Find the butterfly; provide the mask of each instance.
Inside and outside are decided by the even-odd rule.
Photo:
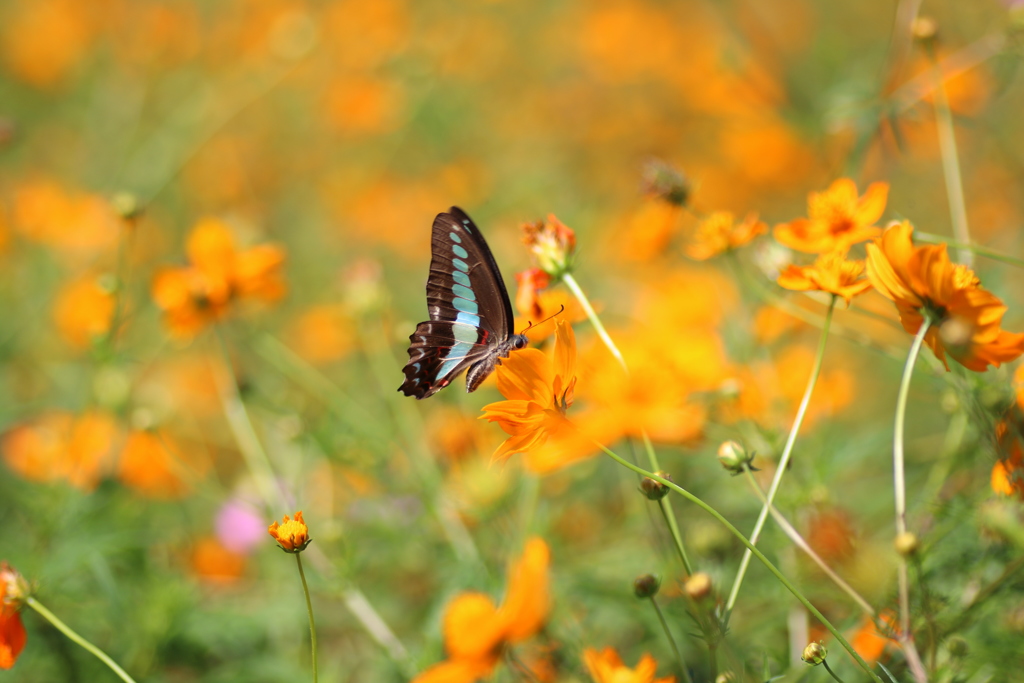
[[[529,342],[524,334],[513,334],[513,313],[506,287],[494,258],[479,229],[465,212],[453,206],[448,212],[438,214],[432,225],[432,256],[426,289],[429,320],[419,323],[410,338],[409,359],[403,370],[406,379],[399,388],[405,395],[423,399],[449,385],[463,370],[467,370],[466,381],[467,391],[472,393],[511,351],[525,348]]]

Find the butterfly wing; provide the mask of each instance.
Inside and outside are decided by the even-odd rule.
[[[434,220],[432,231],[432,257],[427,285],[427,301],[430,320],[419,324],[410,339],[409,360],[403,371],[407,379],[398,390],[419,399],[428,397],[447,385],[463,370],[495,353],[499,345],[508,339],[513,317],[507,291],[493,256],[477,226],[460,208],[452,207],[448,213],[441,213]]]

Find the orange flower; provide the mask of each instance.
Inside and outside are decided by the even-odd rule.
[[[329,305],[317,305],[309,308],[289,324],[288,336],[289,346],[304,359],[315,364],[323,364],[338,360],[348,354],[354,344],[353,323],[342,307]]]
[[[186,465],[174,441],[168,435],[146,431],[136,431],[129,435],[120,456],[117,473],[118,477],[124,484],[148,497],[156,499],[170,499],[179,498],[187,494],[189,490],[188,484],[182,478]]]
[[[531,316],[538,320],[542,319],[544,311],[539,299],[540,293],[550,285],[551,278],[545,271],[539,268],[533,268],[526,271],[518,272],[514,275],[518,286],[515,302],[516,307],[522,315]]]
[[[538,267],[515,274],[518,286],[515,301],[516,307],[520,315],[516,318],[514,327],[526,334],[532,343],[541,343],[556,331],[555,317],[570,322],[577,322],[586,317],[577,299],[561,289],[553,290],[547,289],[551,282],[550,276]]]
[[[186,249],[191,265],[183,268],[166,269],[158,273],[153,284],[153,296],[160,308],[164,309],[171,332],[180,336],[191,336],[206,325],[223,317],[237,299],[253,299],[270,302],[280,299],[286,291],[280,270],[284,260],[284,251],[275,245],[260,245],[241,252],[236,250],[233,238],[227,226],[219,220],[208,218],[200,221],[193,229],[188,239]]]
[[[767,232],[768,228],[764,222],[759,220],[756,213],[749,213],[740,224],[735,224],[734,216],[730,212],[720,211],[711,214],[699,224],[694,242],[685,249],[690,258],[698,260],[706,260],[725,252],[747,244],[756,237]]]
[[[670,676],[656,679],[657,663],[649,654],[645,653],[639,661],[636,667],[632,669],[624,665],[618,653],[610,646],[599,652],[591,648],[585,649],[583,654],[584,662],[595,683],[675,683],[675,676]]]
[[[845,248],[820,254],[814,264],[809,266],[799,266],[791,264],[779,275],[777,283],[784,288],[797,291],[817,290],[827,292],[844,299],[848,306],[853,297],[863,293],[871,288],[871,281],[860,278],[864,270],[864,261],[848,261],[845,257]]]
[[[220,583],[231,583],[241,578],[245,572],[246,564],[246,558],[242,553],[233,551],[226,548],[215,538],[207,537],[198,540],[192,550],[191,557],[192,570],[201,578],[208,581]]]
[[[851,179],[842,178],[837,180],[824,192],[810,193],[808,201],[808,218],[801,218],[775,227],[774,233],[776,240],[787,246],[803,252],[818,253],[841,249],[877,236],[881,230],[874,226],[884,211],[887,199],[888,184],[883,182],[872,183],[863,196],[858,198],[856,185]]]
[[[852,646],[865,661],[872,665],[880,659],[887,645],[895,641],[880,631],[874,620],[869,616],[865,616],[861,628],[849,639]],[[887,633],[889,629],[894,629],[896,625],[895,616],[890,612],[884,612],[879,618]]]
[[[308,528],[302,517],[302,511],[297,511],[294,520],[289,520],[288,514],[284,516],[281,524],[275,521],[268,528],[268,532],[279,544],[282,549],[289,553],[297,553],[303,551],[311,541],[308,534]]]
[[[491,674],[496,666],[505,647],[517,644],[531,637],[543,627],[550,609],[548,569],[550,561],[550,550],[542,539],[534,537],[527,541],[523,555],[510,569],[506,595],[502,604],[496,607],[490,597],[482,593],[470,592],[460,594],[447,607],[443,621],[443,632],[448,659],[428,669],[414,679],[413,683],[472,683]]]
[[[57,411],[45,414],[28,423],[17,426],[4,435],[2,442],[3,459],[13,471],[30,480],[49,481],[64,479],[77,488],[90,492],[108,471],[112,460],[112,447],[119,431],[111,415],[96,411],[87,412],[78,417],[66,412]]]
[[[993,466],[990,483],[992,489],[995,493],[1007,496],[1017,496],[1024,500],[1024,447],[1022,443],[1024,424],[1020,408],[1015,404],[1003,419],[998,422],[995,430],[1000,458]],[[1021,368],[1018,368],[1015,378],[1021,374]]]
[[[28,597],[29,588],[24,578],[5,561],[0,563],[0,669],[6,670],[11,669],[26,644],[27,635],[20,616],[21,603]]]
[[[556,218],[553,214],[549,214],[546,220],[526,223],[522,225],[524,243],[534,255],[541,269],[557,280],[572,269],[572,265],[576,243],[574,231]]]
[[[16,189],[13,202],[12,221],[14,228],[26,238],[53,248],[71,256],[87,256],[108,250],[116,245],[120,234],[120,221],[110,203],[102,197],[77,191],[66,190],[56,183],[44,180],[25,182]]]
[[[497,423],[510,437],[494,452],[493,459],[506,459],[512,455],[543,446],[549,439],[560,440],[573,438],[576,429],[565,417],[566,410],[572,403],[576,380],[575,373],[576,349],[572,326],[565,321],[556,319],[554,362],[538,349],[527,348],[503,360],[496,373],[498,389],[507,400],[486,405],[480,418]]]
[[[977,276],[968,267],[950,262],[945,244],[917,247],[912,244],[912,225],[905,221],[888,227],[880,238],[868,245],[867,270],[869,279],[878,291],[896,304],[903,327],[909,334],[917,334],[926,316],[931,320],[932,324],[925,336],[925,342],[948,369],[946,353],[969,369],[979,372],[1015,359],[1024,353],[1024,334],[1014,334],[1001,329],[1002,318],[1007,308],[996,296],[981,287]]]
[[[103,287],[94,275],[80,279],[74,280],[63,287],[58,295],[53,314],[59,331],[66,341],[75,348],[82,349],[86,347],[95,339],[107,334],[112,322],[115,306],[114,296],[107,288]]]

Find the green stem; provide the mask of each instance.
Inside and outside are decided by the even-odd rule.
[[[963,242],[951,240],[945,237],[915,230],[914,237],[924,242],[936,244],[946,244],[960,250],[967,250],[984,257],[1018,267],[1024,268],[1024,259],[1019,258],[1005,254],[995,250],[984,247],[968,242]]]
[[[879,677],[849,643],[842,634],[778,569],[770,560],[747,539],[743,534],[715,509],[698,497],[674,483],[629,462],[600,443],[594,442],[602,451],[621,465],[639,474],[650,478],[661,483],[695,504],[712,516],[726,527],[728,531],[744,544],[753,554],[811,614],[815,616],[858,663],[877,683],[883,683]]]
[[[127,257],[131,240],[134,234],[136,219],[132,218],[122,218],[120,228],[121,236],[118,242],[115,271],[115,284],[114,309],[111,316],[110,325],[106,336],[107,350],[111,356],[115,354],[119,330],[125,306],[126,285],[128,261]]]
[[[770,512],[775,520],[795,545],[805,552],[817,566],[867,614],[874,617],[875,611],[872,606],[843,579],[833,570],[829,567],[792,525],[775,507],[771,507]],[[744,469],[745,476],[763,504],[768,503],[765,495],[747,464]]]
[[[669,530],[687,576],[693,575],[693,568],[686,551],[670,499],[666,497],[659,499],[658,504]],[[646,431],[642,429],[642,437],[651,467],[655,471],[660,471],[660,467],[655,449]]]
[[[294,553],[304,593],[309,621],[311,640],[311,651],[313,678],[313,683],[317,683],[318,679],[317,644],[317,635],[313,610],[309,591],[301,559],[301,553]]]
[[[756,545],[764,526],[783,477],[788,467],[796,438],[806,414],[815,385],[821,370],[827,340],[837,297],[833,295],[826,315],[813,367],[804,393],[770,486],[765,502],[761,509],[750,538],[751,545]],[[747,550],[744,554],[725,607],[727,620],[734,607],[751,558],[751,551]]]
[[[894,429],[893,454],[893,469],[895,500],[895,523],[897,537],[907,531],[906,516],[906,501],[904,439],[904,431],[906,408],[913,369],[931,322],[925,317],[915,337],[906,361],[898,393]],[[906,637],[910,636],[909,580],[906,559],[900,554],[899,565],[899,596],[901,633]]]
[[[843,683],[842,679],[835,674],[829,666],[826,660],[822,660],[822,664],[827,672],[829,673],[832,678],[840,683]]]
[[[933,47],[929,47],[928,52],[933,65],[934,77],[936,83],[934,93],[934,105],[941,158],[953,231],[957,240],[963,243],[970,243],[970,238],[963,186],[952,114],[946,93],[941,66],[939,64]],[[968,249],[958,249],[958,260],[969,267],[973,266],[973,254]]]
[[[663,498],[657,502],[673,539],[674,544],[682,562],[686,576],[688,577],[693,574],[693,569],[685,549],[678,526],[669,502],[667,498]]]
[[[574,278],[571,273],[566,273],[562,279],[577,299],[600,338],[624,370],[628,373],[628,368],[621,353],[610,337],[590,303],[584,292]]]
[[[254,479],[267,508],[272,510],[276,507],[283,510],[288,504],[283,492],[276,483],[276,476],[271,462],[259,438],[240,393],[230,354],[222,326],[218,324],[214,326],[222,355],[224,372],[229,381],[221,389],[222,400],[227,420],[248,468]]]
[[[693,683],[687,665],[680,649],[672,633],[660,607],[657,602],[653,594],[650,598],[651,603],[658,617],[664,632],[672,647],[684,679],[685,683]]]
[[[607,332],[582,289],[570,273],[566,273],[562,278],[580,304],[602,341],[628,375],[628,367],[621,353]],[[664,497],[659,504],[683,564],[685,571],[688,576],[694,572],[686,552],[670,500]],[[658,461],[656,452],[646,430],[641,429],[641,433],[652,470],[658,471],[661,469]]]
[[[932,321],[926,315],[915,337],[906,361],[897,399],[893,447],[893,461],[895,500],[895,523],[897,537],[907,531],[904,441],[904,431],[906,407],[913,369]],[[900,553],[898,558],[898,585],[900,616],[900,629],[899,638],[912,673],[918,683],[927,683],[927,676],[916,649],[910,627],[909,573],[906,558]]]
[[[26,603],[33,609],[71,640],[95,656],[105,664],[126,683],[135,683],[134,679],[126,672],[104,652],[73,630],[33,597],[28,597]]]

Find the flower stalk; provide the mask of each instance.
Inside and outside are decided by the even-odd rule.
[[[926,315],[914,339],[904,369],[898,393],[895,417],[893,449],[893,464],[896,536],[899,536],[907,532],[906,515],[904,433],[906,406],[913,369],[927,333],[931,325],[931,320]],[[898,567],[898,584],[900,616],[900,641],[912,647],[912,636],[910,630],[909,574],[906,556],[900,555]]]
[[[318,663],[317,656],[318,652],[317,643],[317,634],[314,616],[311,601],[310,594],[301,559],[301,553],[294,553],[304,593],[309,622],[311,639],[311,654],[313,678],[313,683],[317,683],[318,679]]]
[[[750,537],[752,547],[758,541],[782,479],[788,467],[797,435],[805,417],[815,385],[821,370],[827,340],[837,297],[833,295],[825,318],[814,364],[804,393],[766,497]],[[727,620],[734,607],[751,558],[752,552],[748,549],[744,554],[725,607]]]
[[[576,298],[580,304],[599,337],[621,366],[624,372],[629,373],[628,367],[620,351],[611,338],[587,297],[570,272],[562,274],[562,279]],[[658,503],[670,532],[687,576],[692,575],[693,569],[688,557],[674,513],[671,502],[668,498],[662,498]],[[642,435],[646,452],[652,469],[660,472],[660,466],[655,449],[647,433],[643,430]]]
[[[671,645],[681,671],[684,683],[693,683],[687,665],[680,649],[673,635],[661,609],[654,595],[650,595],[649,599],[658,617],[664,632]]]
[[[73,642],[92,654],[110,668],[119,678],[127,683],[135,683],[135,680],[104,652],[72,629],[32,596],[25,598],[25,603],[39,614]]]
[[[833,635],[840,644],[857,662],[866,673],[877,683],[883,683],[882,679],[877,675],[834,625],[786,578],[784,574],[733,525],[713,507],[698,497],[674,483],[631,463],[603,445],[596,442],[595,443],[604,453],[621,465],[643,476],[648,477],[663,484],[710,514],[751,551],[751,552],[816,619]]]
[[[929,43],[927,47],[928,56],[932,63],[933,76],[935,80],[934,93],[934,107],[941,160],[954,236],[961,243],[971,243],[959,160],[952,113],[945,88],[942,68],[938,61],[933,44]],[[973,253],[968,249],[960,247],[957,251],[958,260],[969,267],[973,267]]]

